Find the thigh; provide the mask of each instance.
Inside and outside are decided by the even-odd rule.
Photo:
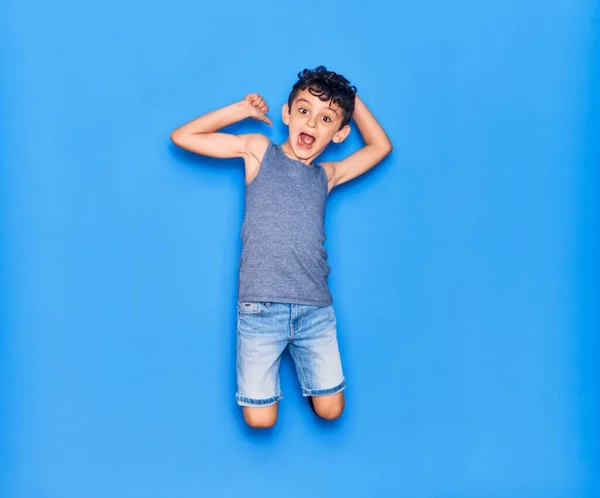
[[[238,302],[237,331],[236,376],[238,389],[236,395],[236,400],[240,406],[257,407],[265,407],[276,403],[282,398],[279,381],[279,367],[281,356],[288,343],[281,308],[274,303],[256,302]]]
[[[337,337],[337,323],[333,306],[303,306],[292,341],[289,347],[296,366],[298,376],[304,396],[327,396],[339,393],[345,388],[345,383]]]

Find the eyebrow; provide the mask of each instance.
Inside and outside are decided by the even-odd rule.
[[[296,100],[298,102],[302,101],[307,103],[311,105],[312,106],[311,102],[306,99],[302,98],[300,98]],[[328,107],[328,110],[330,110],[336,114],[337,115],[338,115],[337,111],[334,109],[330,107]]]

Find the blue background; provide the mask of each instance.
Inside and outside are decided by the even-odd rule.
[[[598,163],[600,68],[599,8],[592,0],[415,2],[251,2],[98,2],[9,0],[3,4],[0,25],[2,114],[1,133],[0,495],[7,498],[262,497],[600,497],[598,325]],[[302,398],[289,357],[283,364],[280,418],[272,432],[254,432],[245,427],[235,400],[235,311],[244,186],[242,161],[205,159],[179,149],[169,141],[170,131],[203,113],[259,91],[272,107],[273,129],[254,121],[232,126],[233,132],[262,131],[278,142],[286,138],[279,112],[300,70],[322,64],[347,76],[387,131],[396,149],[371,172],[332,191],[325,221],[333,292],[347,384],[347,412],[333,425],[316,419]],[[328,150],[323,158],[338,159],[362,146],[356,129],[345,143]]]

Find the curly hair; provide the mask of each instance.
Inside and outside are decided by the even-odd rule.
[[[345,77],[332,71],[328,71],[325,66],[319,66],[313,70],[309,69],[305,69],[298,74],[299,79],[293,87],[288,99],[288,104],[291,109],[294,100],[299,92],[303,90],[308,89],[312,95],[316,96],[323,101],[331,101],[335,104],[339,105],[344,111],[344,118],[340,126],[340,129],[349,123],[352,117],[355,105],[355,97],[357,90]]]

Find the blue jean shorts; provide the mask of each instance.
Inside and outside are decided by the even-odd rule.
[[[320,306],[267,302],[238,302],[237,311],[237,357],[236,361],[237,385],[236,401],[241,406],[267,406],[275,403],[282,399],[279,378],[279,367],[282,354],[288,348],[294,361],[303,396],[320,396],[336,394],[344,389],[345,385],[337,339],[336,320],[333,306]]]

